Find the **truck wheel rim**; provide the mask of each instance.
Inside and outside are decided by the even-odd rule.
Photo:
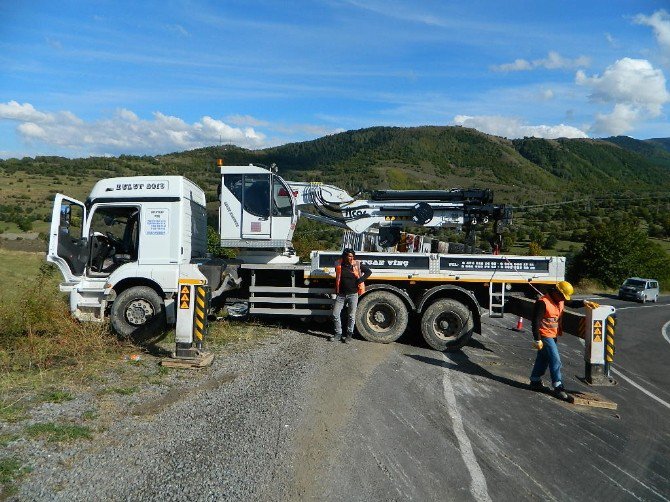
[[[462,329],[461,319],[456,315],[450,312],[442,313],[437,316],[434,322],[434,332],[437,337],[443,340],[450,340],[457,337],[460,333]]]
[[[371,308],[368,314],[368,324],[374,331],[379,332],[387,331],[396,323],[396,314],[394,309],[390,305],[382,304],[378,304]]]
[[[146,300],[142,299],[138,299],[131,302],[126,309],[126,314],[125,316],[128,322],[133,325],[138,326],[145,324],[154,314],[153,306]]]

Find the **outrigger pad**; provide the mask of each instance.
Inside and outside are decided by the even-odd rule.
[[[573,398],[573,404],[592,407],[616,410],[618,406],[616,402],[610,401],[599,395],[594,393],[589,393],[577,391],[568,391],[568,395]]]
[[[212,364],[214,358],[214,354],[209,352],[199,352],[195,357],[189,358],[178,358],[173,355],[171,359],[165,359],[161,361],[161,366],[184,369],[198,369],[206,367]]]

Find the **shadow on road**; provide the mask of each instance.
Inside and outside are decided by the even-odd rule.
[[[411,354],[406,356],[421,362],[446,368],[470,375],[479,376],[513,387],[525,390],[529,390],[529,385],[524,383],[519,382],[503,376],[496,375],[478,365],[470,360],[466,354],[462,353],[454,353],[452,354],[444,354],[448,361],[420,355],[415,355]]]

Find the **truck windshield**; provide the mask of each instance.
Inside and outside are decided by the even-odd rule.
[[[640,287],[644,287],[646,283],[646,282],[641,280],[635,279],[628,279],[624,282],[623,286]]]

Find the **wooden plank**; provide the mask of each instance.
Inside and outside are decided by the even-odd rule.
[[[573,404],[592,407],[616,410],[618,406],[617,403],[608,400],[598,394],[575,391],[569,391],[568,393],[573,399]]]
[[[163,366],[182,369],[200,369],[210,365],[213,361],[214,357],[214,353],[203,353],[199,358],[183,358],[179,359],[177,358],[165,359],[161,361],[161,365]]]

